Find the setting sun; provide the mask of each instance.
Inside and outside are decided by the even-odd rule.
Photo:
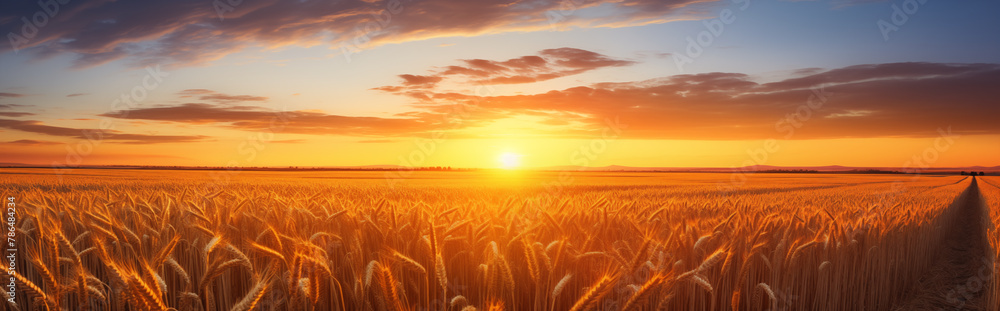
[[[504,169],[511,169],[516,168],[520,166],[520,159],[522,155],[514,153],[509,152],[505,152],[500,155],[498,159],[500,163],[500,167]]]

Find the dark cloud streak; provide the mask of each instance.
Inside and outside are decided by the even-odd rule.
[[[182,98],[198,97],[197,99],[205,101],[223,104],[228,104],[238,102],[247,102],[252,101],[263,102],[268,100],[269,97],[248,95],[231,95],[205,89],[187,89],[177,93]]]
[[[194,103],[189,103],[177,106],[146,108],[105,113],[100,116],[125,119],[177,122],[195,124],[223,124],[227,127],[248,131],[264,131],[280,128],[281,132],[286,133],[327,135],[391,136],[423,133],[437,128],[437,124],[423,120],[407,118],[387,118],[332,115],[313,111],[276,111],[257,107],[237,106],[233,107]]]
[[[22,112],[0,112],[0,116],[11,117],[19,117],[26,116],[35,115],[34,113]]]
[[[195,142],[204,141],[209,137],[200,135],[196,136],[171,136],[159,135],[131,134],[110,130],[90,130],[62,127],[46,125],[39,121],[28,121],[5,119],[0,119],[0,128],[6,128],[26,132],[62,137],[68,137],[80,139],[99,139],[114,142],[129,144],[177,143],[182,142]]]
[[[342,116],[313,111],[295,111],[281,112],[259,107],[190,103],[176,106],[147,108],[105,113],[104,117],[212,125],[247,131],[268,131],[277,115],[288,119],[282,131],[297,134],[367,136],[373,139],[421,136],[433,131],[456,130],[450,137],[476,138],[476,134],[461,130],[488,126],[494,122],[509,118],[529,117],[540,122],[536,134],[556,138],[584,138],[598,136],[608,120],[618,120],[629,127],[624,137],[635,139],[732,140],[784,138],[789,117],[799,118],[793,139],[825,139],[891,137],[932,137],[938,135],[937,129],[951,127],[956,134],[1000,134],[1000,123],[994,119],[1000,112],[1000,105],[996,105],[995,89],[1000,77],[1000,64],[891,63],[853,66],[829,70],[813,69],[798,71],[785,80],[758,84],[753,76],[739,73],[713,73],[678,75],[642,81],[619,83],[601,83],[527,95],[480,96],[438,91],[428,87],[417,91],[407,85],[424,85],[438,83],[424,76],[410,76],[403,85],[379,88],[415,98],[412,110],[389,117]],[[541,62],[520,57],[521,61],[471,62],[466,70],[484,70],[544,67]],[[817,89],[822,89],[830,101],[801,114]],[[458,105],[473,107],[458,120],[448,119]]]
[[[19,50],[29,50],[39,57],[49,57],[66,53],[77,55],[75,67],[87,67],[125,58],[133,65],[164,64],[193,65],[203,64],[250,47],[276,47],[290,45],[330,44],[334,49],[343,44],[353,44],[354,38],[364,37],[371,40],[361,48],[368,48],[387,43],[394,43],[450,36],[470,36],[480,34],[552,30],[547,12],[564,10],[564,0],[483,0],[479,1],[453,0],[401,1],[401,10],[390,15],[388,24],[379,24],[378,19],[386,20],[389,0],[375,1],[311,1],[273,0],[245,1],[220,17],[210,1],[196,0],[156,1],[123,0],[79,2],[74,1],[60,7],[60,11],[25,44],[18,46]],[[699,9],[710,4],[697,0],[599,0],[578,3],[577,11],[603,5],[602,14],[576,14],[559,22],[561,27],[619,27],[666,22],[693,14],[701,14]],[[21,17],[30,16],[41,10],[36,1],[2,1],[0,5],[0,33],[21,33]],[[0,52],[13,50],[10,40],[0,40]],[[374,28],[378,33],[365,33],[363,27]]]
[[[529,55],[502,61],[479,59],[463,59],[464,66],[452,65],[436,71],[429,75],[419,75],[407,74],[399,75],[403,80],[400,85],[378,87],[373,89],[392,93],[404,95],[424,101],[432,100],[437,94],[429,90],[436,88],[439,83],[446,79],[455,80],[460,83],[476,85],[521,84],[539,82],[583,73],[603,68],[628,66],[637,63],[634,61],[614,58],[594,52],[580,49],[565,47],[561,48],[541,50],[537,55]]]
[[[22,140],[18,140],[5,142],[0,143],[1,144],[22,145],[27,146],[31,146],[54,145],[60,145],[64,143],[45,141],[20,139]]]

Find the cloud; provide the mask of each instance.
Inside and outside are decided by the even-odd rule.
[[[87,156],[86,161],[87,165],[112,165],[116,166],[125,165],[133,165],[138,166],[154,164],[160,161],[156,160],[170,159],[193,160],[188,158],[178,156],[162,154],[122,153],[112,153],[96,152]],[[0,155],[0,162],[9,163],[20,163],[47,167],[56,163],[64,163],[66,159],[65,153],[53,152],[50,150],[39,150],[32,148],[18,148]]]
[[[46,125],[39,121],[30,120],[28,121],[5,119],[0,119],[0,128],[4,128],[26,132],[62,137],[68,137],[82,139],[99,139],[107,141],[129,144],[177,143],[180,142],[195,142],[204,141],[209,137],[205,136],[176,136],[133,134],[123,133],[119,131],[107,130],[93,130],[70,128]]]
[[[437,131],[448,131],[452,138],[481,138],[508,135],[560,138],[599,138],[609,121],[626,125],[622,137],[637,139],[722,140],[766,139],[823,139],[889,137],[936,137],[939,129],[950,129],[955,134],[1000,134],[1000,124],[993,119],[1000,114],[1000,106],[995,103],[995,81],[1000,81],[1000,64],[889,63],[861,65],[832,69],[811,68],[793,71],[784,80],[762,83],[748,74],[720,72],[671,76],[641,81],[594,84],[525,95],[483,96],[442,91],[431,88],[414,89],[405,83],[396,87],[396,93],[414,98],[411,109],[389,117],[346,116],[314,111],[277,111],[260,107],[197,103],[110,112],[101,116],[125,119],[172,122],[220,127],[248,131],[270,131],[299,134],[364,136],[366,142],[380,142],[394,138],[420,136]],[[519,58],[523,61],[494,61],[472,62],[462,68],[487,72],[506,71],[510,68],[538,68],[546,66],[536,60]],[[423,76],[411,76],[410,86],[438,83]],[[592,62],[576,62],[565,66],[590,67]],[[489,78],[489,74],[475,77]]]
[[[823,118],[843,118],[858,117],[862,117],[870,115],[874,113],[874,111],[868,110],[848,110],[845,112],[828,114]]]
[[[633,61],[614,59],[604,55],[589,51],[572,48],[560,48],[540,51],[539,56],[526,56],[501,62],[490,61],[478,59],[465,61],[469,65],[462,70],[456,70],[455,65],[448,70],[454,74],[465,74],[469,71],[485,72],[485,77],[475,73],[471,76],[481,76],[474,82],[485,84],[510,84],[529,83],[549,80],[561,77],[583,73],[592,70],[607,67],[616,67],[632,65]]]
[[[89,95],[89,93],[73,93],[75,94],[69,94],[65,96],[67,97],[75,97]]]
[[[238,106],[224,106],[196,103],[189,103],[176,106],[145,108],[111,112],[100,115],[114,118],[174,122],[194,124],[222,124],[227,127],[249,131],[269,131],[287,133],[325,135],[373,135],[377,136],[388,135],[416,135],[438,128],[440,124],[426,120],[411,118],[388,118],[333,115],[315,111],[277,111],[258,107]]]
[[[597,69],[608,67],[618,67],[632,65],[635,61],[616,59],[594,52],[580,49],[564,47],[564,48],[542,50],[538,55],[525,56],[504,61],[495,61],[480,59],[465,60],[466,66],[450,66],[440,75],[464,75],[474,78],[473,82],[481,84],[513,84],[539,82],[566,76],[574,75]]]
[[[27,96],[23,94],[5,92],[0,92],[0,98],[17,98]]]
[[[810,139],[865,137],[930,137],[939,135],[937,129],[951,127],[956,134],[1000,134],[1000,124],[993,117],[1000,114],[1000,106],[995,103],[995,81],[1000,81],[1000,64],[891,63],[853,66],[829,70],[807,70],[814,73],[770,83],[757,83],[752,76],[738,73],[711,73],[673,76],[649,80],[623,83],[602,83],[528,95],[455,97],[448,101],[474,105],[487,120],[530,116],[548,118],[543,123],[558,125],[561,121],[585,126],[566,127],[563,136],[588,137],[598,136],[608,120],[617,120],[628,126],[624,137],[650,139],[695,139],[718,140],[781,138]],[[445,105],[424,102],[418,105],[428,111],[413,113],[446,115]],[[432,99],[440,94],[430,94]],[[829,98],[826,103],[820,97]]]
[[[1,144],[21,145],[30,146],[53,145],[60,145],[65,143],[46,141],[20,139],[22,140],[18,140],[5,142],[0,143]]]
[[[37,57],[50,57],[66,53],[76,55],[75,67],[87,67],[123,59],[136,66],[155,64],[201,65],[250,47],[310,46],[327,44],[332,48],[365,49],[385,44],[420,40],[439,37],[470,36],[511,32],[551,31],[555,29],[638,26],[704,17],[705,6],[714,6],[716,1],[688,0],[603,0],[576,2],[576,8],[567,9],[565,0],[511,0],[329,1],[262,0],[242,3],[233,7],[202,0],[181,0],[166,2],[153,2],[138,0],[72,2],[60,6],[57,14],[31,38],[22,33],[22,19],[43,11],[36,1],[0,1],[0,33],[24,36],[24,40],[0,40],[0,53],[14,49],[32,51]]]
[[[22,112],[0,112],[0,116],[11,117],[18,117],[25,116],[34,115],[34,113]]]
[[[447,78],[461,77],[460,82],[478,85],[513,84],[520,84],[538,82],[579,74],[602,68],[628,66],[637,62],[615,58],[594,52],[580,49],[564,47],[562,48],[541,50],[537,55],[531,55],[500,61],[481,59],[470,59],[462,60],[464,65],[452,65],[434,71],[429,75],[417,75],[407,74],[399,75],[403,80],[400,85],[386,86],[374,88],[376,90],[405,95],[422,100],[432,100],[431,93],[426,90],[436,88],[438,83]]]
[[[206,89],[189,89],[178,92],[181,98],[186,98],[195,97],[200,100],[224,104],[239,102],[256,101],[263,102],[268,100],[269,97],[248,95],[230,95]]]
[[[403,85],[410,87],[423,88],[428,88],[433,87],[439,82],[444,79],[443,77],[435,76],[426,76],[406,74],[403,74],[398,76],[404,80]]]

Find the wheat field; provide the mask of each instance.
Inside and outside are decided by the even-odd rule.
[[[988,255],[992,257],[994,267],[986,271],[976,271],[976,277],[983,276],[982,281],[987,287],[988,292],[987,297],[987,305],[995,308],[1000,305],[1000,276],[997,275],[996,264],[996,259],[1000,257],[1000,233],[995,223],[988,229],[988,235],[989,243],[993,252]],[[982,178],[980,186],[983,196],[988,205],[988,212],[991,219],[1000,219],[1000,178],[990,176]]]
[[[980,177],[978,184],[988,208],[965,211],[973,179],[960,176],[758,174],[727,195],[717,189],[730,180],[730,174],[576,173],[572,182],[554,188],[540,185],[559,178],[553,173],[525,173],[520,176],[475,172],[419,172],[390,188],[380,172],[319,172],[297,173],[241,172],[222,185],[205,178],[207,173],[110,170],[77,170],[60,178],[45,170],[9,169],[0,173],[0,191],[18,200],[16,302],[4,304],[8,310],[658,310],[866,310],[929,309],[918,296],[929,287],[926,274],[936,266],[949,234],[972,219],[983,223],[984,262],[995,262],[1000,237],[990,221],[1000,216],[1000,178]],[[996,310],[1000,289],[992,263],[976,294],[982,302],[965,302],[957,308]]]

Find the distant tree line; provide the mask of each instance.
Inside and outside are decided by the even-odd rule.
[[[818,170],[796,169],[773,169],[769,170],[764,170],[760,172],[762,173],[819,173],[819,171]]]
[[[978,172],[972,171],[971,172],[961,171],[961,175],[980,176],[984,176],[985,174],[985,172],[981,171]]]
[[[888,170],[870,169],[855,169],[855,170],[848,171],[852,173],[871,174],[901,174],[904,172]]]

